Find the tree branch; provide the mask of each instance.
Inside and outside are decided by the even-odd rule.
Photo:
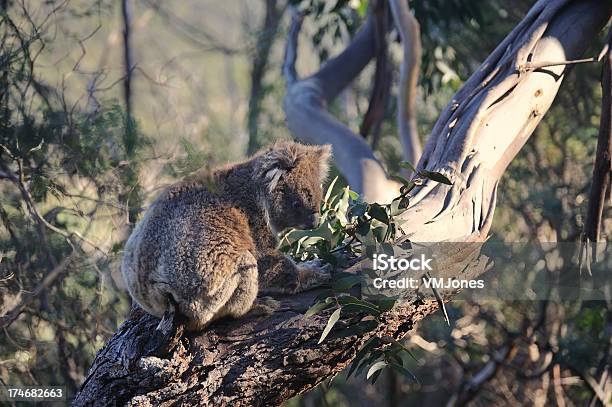
[[[403,149],[403,159],[415,165],[418,161],[422,153],[422,149],[418,134],[415,110],[417,84],[420,67],[422,51],[420,36],[420,27],[415,17],[411,14],[406,1],[398,0],[390,0],[392,14],[396,28],[400,35],[403,49],[403,60],[400,72],[398,99],[398,114],[397,118],[400,141]]]
[[[598,242],[600,234],[601,224],[606,192],[610,187],[610,183],[612,179],[612,164],[611,160],[612,152],[612,73],[611,65],[612,51],[612,29],[608,37],[608,50],[604,62],[601,85],[602,89],[601,116],[596,155],[593,170],[591,190],[584,229],[585,237],[591,242]],[[592,255],[596,255],[596,250],[594,250]]]
[[[373,9],[374,29],[376,48],[376,62],[374,80],[370,97],[368,108],[363,118],[359,132],[362,137],[366,138],[372,129],[378,127],[383,119],[387,108],[391,89],[391,82],[392,74],[389,65],[388,56],[387,33],[389,30],[389,12],[387,0],[379,0],[372,4]],[[375,133],[371,144],[374,147],[377,143],[378,135]]]
[[[25,307],[44,290],[52,285],[55,281],[63,276],[67,270],[70,264],[74,260],[74,255],[69,255],[62,260],[56,267],[44,276],[42,280],[36,286],[34,290],[23,293],[19,302],[13,307],[2,315],[0,317],[0,329],[4,328],[8,326],[17,319]]]

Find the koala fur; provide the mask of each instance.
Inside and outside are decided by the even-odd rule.
[[[200,330],[212,321],[224,316],[239,317],[249,312],[259,291],[293,293],[313,287],[329,280],[329,274],[316,266],[297,265],[277,249],[276,233],[290,227],[311,228],[317,226],[322,192],[320,186],[327,173],[332,146],[308,146],[292,142],[281,142],[268,149],[258,153],[248,160],[191,176],[165,190],[150,207],[127,241],[122,266],[122,272],[131,296],[145,310],[156,317],[162,317],[172,299],[176,303],[181,314],[187,318],[187,330]]]

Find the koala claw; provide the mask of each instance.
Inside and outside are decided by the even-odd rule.
[[[329,284],[331,280],[331,265],[319,259],[309,261],[298,264],[298,267],[300,271],[300,290],[304,290],[324,285]]]
[[[299,264],[301,266],[303,266],[307,268],[311,268],[319,271],[320,272],[330,274],[332,268],[330,264],[321,259],[316,259],[306,261]]]

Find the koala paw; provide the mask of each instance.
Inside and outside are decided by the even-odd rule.
[[[331,280],[331,265],[319,259],[309,261],[298,264],[299,276],[299,290],[301,291],[320,286],[329,284]]]

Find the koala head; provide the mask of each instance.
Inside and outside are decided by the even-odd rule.
[[[277,233],[287,228],[294,227],[302,229],[310,229],[318,226],[319,212],[322,196],[321,185],[327,175],[331,153],[331,145],[315,146],[308,146],[293,142],[280,142],[259,154],[255,159],[255,181],[260,187],[259,193],[261,202],[265,209],[270,227]]]

